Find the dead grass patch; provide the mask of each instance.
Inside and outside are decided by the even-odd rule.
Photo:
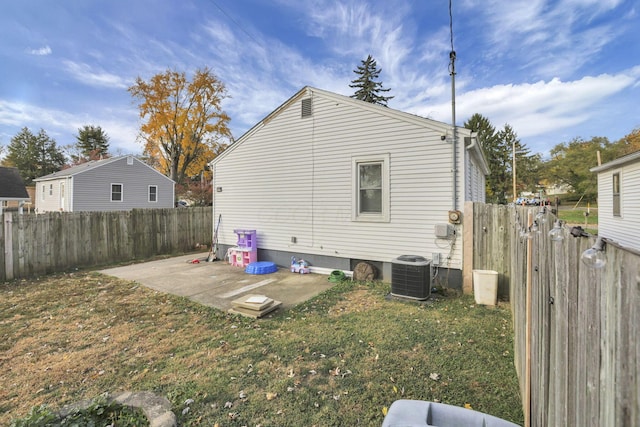
[[[335,305],[329,309],[328,314],[334,317],[352,313],[362,313],[370,310],[374,310],[382,303],[379,298],[369,292],[365,287],[361,289],[356,289],[345,294],[343,299],[339,300]]]

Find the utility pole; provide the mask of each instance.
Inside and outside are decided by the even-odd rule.
[[[513,199],[514,203],[517,198],[516,190],[516,150],[515,137],[512,142],[512,183],[513,195]]]

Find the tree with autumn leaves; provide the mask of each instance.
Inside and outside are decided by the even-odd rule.
[[[222,109],[221,103],[227,96],[225,85],[207,68],[196,70],[190,82],[185,73],[169,70],[153,76],[148,82],[138,77],[134,85],[128,89],[133,98],[139,102],[140,116],[143,121],[141,128],[141,137],[144,143],[144,155],[149,157],[156,168],[179,184],[186,184],[190,177],[199,176],[204,171],[207,164],[223,151],[230,136],[228,125],[230,118]]]
[[[593,202],[597,201],[597,175],[589,170],[598,165],[598,151],[602,163],[606,163],[629,154],[640,151],[640,128],[634,130],[629,134],[615,142],[611,142],[605,137],[592,137],[589,141],[581,138],[575,138],[571,141],[558,144],[550,151],[551,158],[545,165],[545,176],[554,182],[569,186],[571,192],[587,201]]]

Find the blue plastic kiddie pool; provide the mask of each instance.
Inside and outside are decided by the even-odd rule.
[[[246,273],[259,275],[262,274],[267,274],[276,272],[278,269],[275,263],[266,261],[260,261],[254,262],[248,264],[245,270]]]

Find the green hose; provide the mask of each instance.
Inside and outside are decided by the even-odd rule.
[[[339,270],[335,270],[330,273],[328,280],[329,282],[336,283],[345,280],[345,275],[343,271]]]

